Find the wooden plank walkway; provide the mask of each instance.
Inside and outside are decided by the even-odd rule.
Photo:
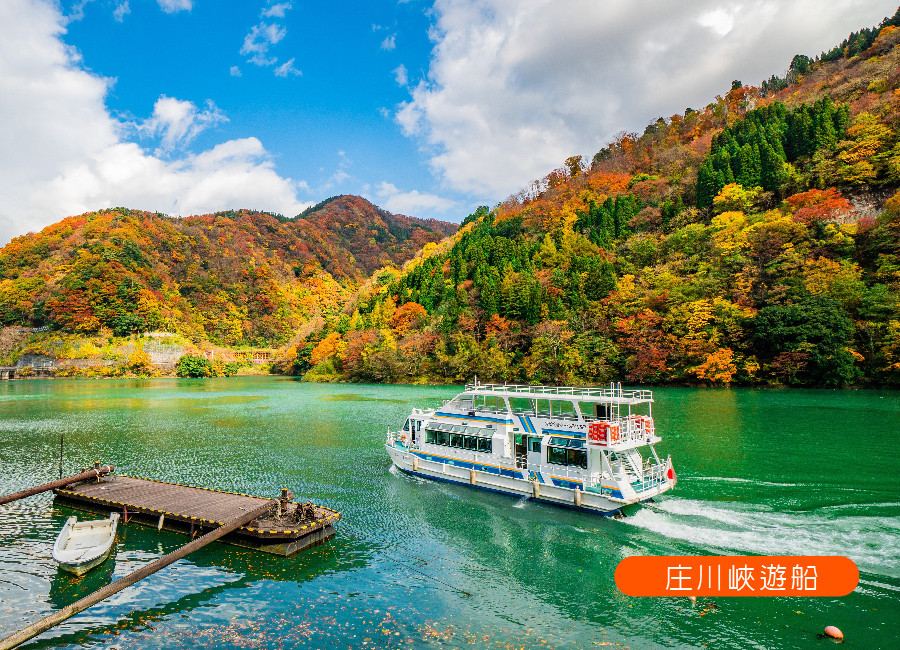
[[[219,526],[257,508],[269,500],[259,497],[122,475],[111,475],[101,479],[68,486],[54,490],[58,499],[76,508],[102,512],[121,512],[126,520],[196,535],[206,529]],[[280,555],[289,555],[306,547],[326,540],[334,535],[333,524],[340,519],[340,513],[320,506],[306,507],[300,504],[285,502],[282,513],[270,512],[229,534],[222,541]]]

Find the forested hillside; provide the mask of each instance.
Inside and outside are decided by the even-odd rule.
[[[159,329],[219,345],[273,346],[289,342],[300,325],[314,316],[337,313],[356,287],[379,267],[404,263],[427,243],[437,241],[456,230],[457,225],[390,214],[357,196],[331,198],[293,219],[245,210],[179,218],[118,208],[69,217],[37,233],[18,237],[0,250],[0,319],[3,325],[29,325],[72,334],[90,335],[104,332],[117,337]]]
[[[766,384],[828,386],[900,383],[900,52],[900,12],[877,27],[854,33],[839,47],[817,57],[795,56],[784,76],[772,76],[756,87],[734,81],[731,90],[699,111],[692,109],[652,122],[641,135],[627,132],[600,150],[589,162],[573,156],[560,168],[491,210],[484,208],[469,216],[451,241],[428,248],[400,272],[378,274],[367,293],[290,352],[294,372],[315,379],[363,381],[464,381],[476,374],[481,380],[596,384],[620,379],[635,383]]]

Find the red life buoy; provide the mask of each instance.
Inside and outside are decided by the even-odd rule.
[[[610,445],[619,443],[620,437],[619,425],[609,425],[609,441]]]
[[[605,445],[607,441],[607,431],[608,423],[602,422],[592,422],[589,426],[589,437],[591,441],[601,445]]]

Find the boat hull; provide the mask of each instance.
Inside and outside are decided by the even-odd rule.
[[[408,449],[386,443],[386,449],[394,464],[400,470],[408,474],[441,481],[465,485],[521,498],[522,497],[541,502],[608,516],[617,515],[626,504],[609,499],[602,495],[591,492],[572,489],[545,483],[536,484],[532,481],[507,475],[500,475],[447,463],[440,463],[418,456]],[[655,491],[640,500],[645,502],[660,492]],[[522,470],[514,470],[520,474]]]
[[[107,560],[111,552],[112,547],[110,547],[101,555],[83,563],[73,564],[74,563],[60,562],[58,564],[59,568],[74,575],[79,576],[83,575],[100,564]]]
[[[78,522],[76,517],[69,517],[53,546],[52,555],[60,569],[80,576],[104,562],[109,556],[114,545],[119,515],[112,512],[110,519]]]

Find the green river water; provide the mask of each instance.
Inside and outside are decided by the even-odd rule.
[[[64,466],[67,475],[96,460],[113,463],[121,473],[268,496],[287,486],[300,498],[341,510],[344,519],[333,541],[286,559],[215,543],[32,640],[27,647],[161,648],[592,648],[600,646],[643,648],[821,648],[834,643],[818,636],[828,624],[841,628],[849,648],[899,648],[900,642],[900,396],[897,392],[657,389],[654,408],[661,453],[672,455],[679,478],[678,488],[620,521],[469,488],[410,477],[394,470],[382,446],[387,427],[399,427],[413,406],[436,406],[460,390],[453,387],[303,384],[289,378],[255,377],[205,380],[25,380],[0,383],[0,495],[58,477],[60,432],[65,434]],[[50,556],[52,542],[71,510],[55,506],[49,493],[0,507],[0,638],[185,543],[186,537],[133,525],[121,526],[115,557],[80,580],[58,571]],[[860,586],[844,598],[736,598],[706,599],[626,597],[615,588],[614,569],[623,556],[706,554],[847,555],[860,566]]]

